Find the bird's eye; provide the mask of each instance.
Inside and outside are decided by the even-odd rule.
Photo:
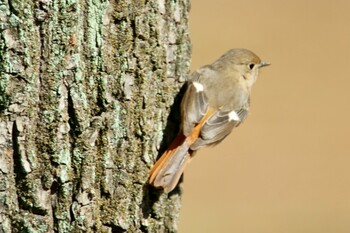
[[[255,66],[256,65],[252,63],[248,65],[249,69],[252,70]]]

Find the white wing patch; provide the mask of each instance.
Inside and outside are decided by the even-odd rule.
[[[228,114],[229,118],[229,121],[233,121],[232,120],[236,121],[240,121],[240,119],[237,113],[235,112],[237,111],[232,111]]]
[[[197,82],[193,82],[193,84],[196,90],[196,92],[200,92],[204,91],[204,87],[201,83]]]

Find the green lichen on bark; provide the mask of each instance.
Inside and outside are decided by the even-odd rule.
[[[0,2],[0,62],[0,232],[175,232],[180,205],[180,193],[179,188],[168,195],[147,186],[148,172],[158,155],[176,133],[176,97],[189,72],[190,46],[188,31],[188,20],[189,2],[185,0],[153,0],[149,1],[135,0],[114,1],[92,0],[79,1],[75,0],[13,0]]]

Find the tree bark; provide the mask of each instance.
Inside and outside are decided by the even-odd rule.
[[[147,185],[148,172],[157,158],[177,133],[179,117],[178,104],[181,96],[179,91],[188,74],[191,48],[188,32],[189,0],[0,0],[1,39],[0,43],[0,232],[176,232],[180,205],[181,191],[178,187],[168,195]]]

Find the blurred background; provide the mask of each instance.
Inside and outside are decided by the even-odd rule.
[[[205,64],[211,63],[230,48],[239,47],[247,48],[253,51],[263,60],[270,61],[272,65],[261,70],[259,78],[253,89],[251,111],[248,119],[218,146],[200,151],[185,172],[183,187],[183,204],[180,218],[179,233],[229,232],[246,233],[350,233],[350,227],[350,86],[350,1],[346,0],[325,1],[313,0],[294,1],[276,0],[256,1],[248,0],[191,0],[190,29],[193,46],[192,71]]]

